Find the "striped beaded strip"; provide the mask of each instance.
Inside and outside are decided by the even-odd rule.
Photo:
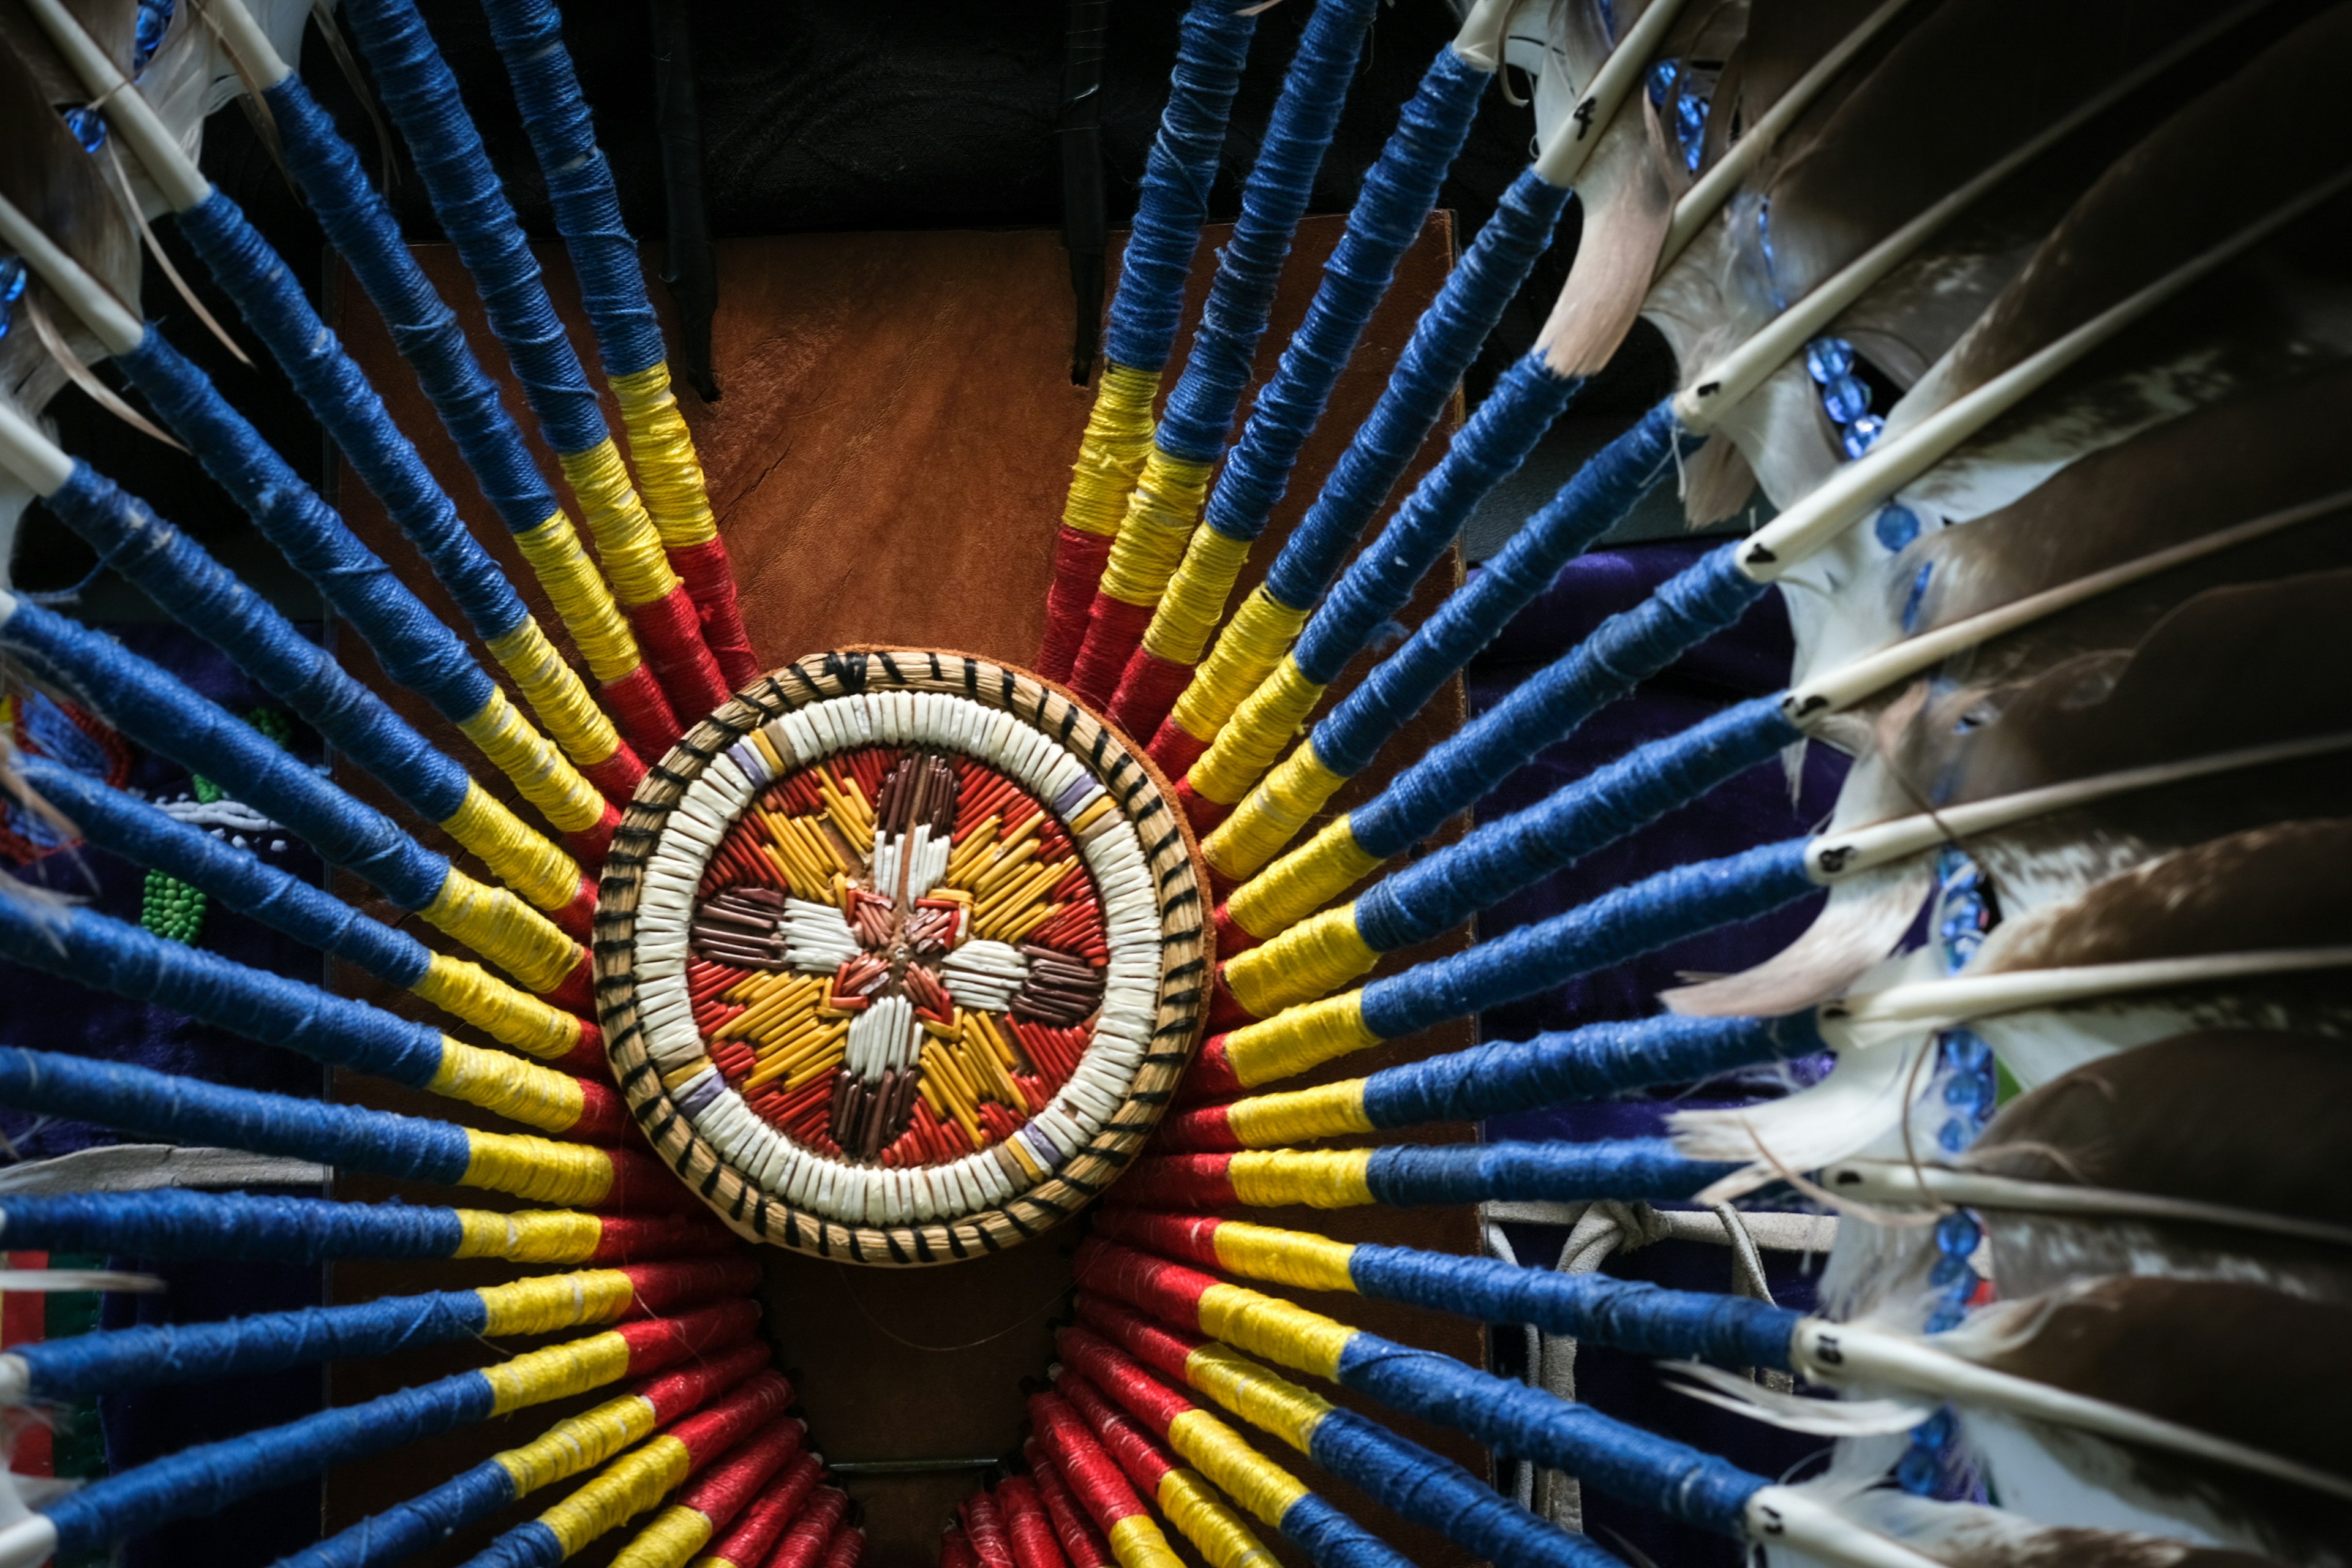
[[[630,1106],[662,1155],[729,1223],[755,1238],[867,1262],[928,1263],[1002,1247],[1057,1222],[1102,1189],[1152,1128],[1199,1035],[1208,942],[1192,847],[1156,774],[1086,709],[1026,673],[964,656],[889,650],[816,655],[756,683],[689,734],[642,785],[607,862],[594,952],[610,1055]]]

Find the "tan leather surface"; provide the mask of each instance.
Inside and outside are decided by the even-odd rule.
[[[1061,499],[1092,394],[1066,379],[1067,293],[1058,237],[1046,232],[799,236],[721,242],[716,355],[727,396],[707,408],[683,392],[757,650],[769,663],[851,642],[950,647],[1022,662],[1034,655]],[[773,1250],[767,1256],[769,1324],[781,1365],[794,1369],[817,1447],[842,1460],[989,1458],[1009,1452],[1021,1436],[1022,1379],[1042,1374],[1068,1286],[1067,1239],[1052,1236],[998,1258],[907,1273],[857,1268]],[[1373,403],[1419,315],[1451,264],[1451,226],[1442,214],[1416,242],[1339,387],[1242,586],[1253,584]],[[554,622],[373,312],[344,277],[339,330],[462,509],[551,630]],[[436,1483],[498,1447],[530,1439],[580,1400],[452,1434],[330,1478],[329,1527],[339,1528]],[[974,1471],[852,1477],[877,1568],[929,1568],[939,1530]],[[1467,1253],[1478,1246],[1468,1209],[1272,1215],[1332,1235]],[[1484,1364],[1484,1331],[1475,1325],[1345,1297],[1309,1302],[1354,1324]],[[515,1272],[499,1265],[345,1265],[336,1271],[337,1300],[488,1283]],[[1259,362],[1262,377],[1304,312],[1342,219],[1303,225]],[[477,1346],[335,1369],[331,1397],[339,1405],[480,1362]],[[344,472],[344,515],[453,626],[463,624],[373,500]],[[1423,1564],[1464,1563],[1467,1554],[1378,1511],[1295,1454],[1276,1457]],[[1462,721],[1456,684],[1334,806],[1343,810]],[[496,373],[506,371],[452,252],[426,246],[418,254]],[[1334,1078],[1471,1043],[1465,1021],[1335,1066]],[[419,1562],[457,1563],[561,1494],[538,1496]],[[574,337],[593,363],[560,247],[540,254]],[[460,739],[411,695],[388,691],[397,708],[479,773]],[[353,1081],[352,1100],[446,1116],[446,1103]],[[1465,1439],[1395,1423],[1483,1475],[1485,1457]],[[411,1001],[346,970],[340,988],[422,1017]],[[1416,623],[1459,577],[1449,558],[1405,617]],[[383,686],[367,651],[346,635],[340,647],[356,674]],[[1195,264],[1192,311],[1205,289],[1218,229]],[[352,1178],[340,1195],[377,1199],[395,1184]],[[1442,435],[1421,455],[1407,487],[1442,450]],[[416,1189],[411,1201],[450,1202],[446,1191]],[[1433,1141],[1468,1136],[1456,1127],[1426,1130]],[[526,412],[509,379],[509,407]]]

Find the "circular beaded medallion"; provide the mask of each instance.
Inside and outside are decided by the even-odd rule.
[[[1109,728],[1065,694],[1021,670],[960,655],[878,650],[818,655],[775,672],[694,729],[641,785],[608,859],[597,926],[597,975],[607,1044],[623,1092],[661,1155],[738,1230],[782,1245],[873,1263],[937,1263],[1012,1244],[1064,1218],[1106,1185],[1150,1131],[1198,1037],[1207,963],[1202,899],[1190,844],[1156,774]]]

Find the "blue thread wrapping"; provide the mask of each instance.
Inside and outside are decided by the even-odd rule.
[[[228,654],[242,669],[316,728],[324,738],[428,821],[445,821],[463,805],[470,782],[464,769],[433,745],[202,547],[79,459],[66,483],[47,499],[53,512],[95,547],[109,563],[189,629]]]
[[[1717,1293],[1679,1290],[1595,1274],[1570,1275],[1482,1258],[1455,1256],[1377,1244],[1360,1244],[1349,1254],[1349,1273],[1360,1292],[1500,1324],[1527,1324],[1554,1333],[1654,1357],[1702,1361],[1736,1370],[1749,1367],[1790,1371],[1790,1342],[1801,1314],[1766,1302]]]
[[[489,1416],[494,1405],[494,1388],[480,1373],[468,1372],[360,1404],[329,1410],[280,1426],[194,1447],[95,1482],[56,1500],[44,1510],[57,1528],[59,1554],[100,1551],[117,1539],[145,1533],[173,1520],[209,1515],[257,1490],[278,1486]]]
[[[1255,163],[1244,183],[1241,212],[1220,258],[1182,374],[1167,399],[1154,439],[1162,451],[1197,462],[1213,461],[1223,448],[1268,321],[1279,277],[1318,168],[1331,140],[1377,0],[1318,0],[1288,69]]]
[[[1823,1048],[1811,1010],[1778,1018],[1711,1018],[1664,1015],[1539,1035],[1529,1041],[1488,1043],[1373,1073],[1364,1083],[1363,1110],[1374,1127],[1397,1128],[1440,1121],[1466,1121],[1577,1100],[1606,1099],[1627,1090],[1659,1085],[1698,1082],[1738,1068],[1812,1054]]]
[[[196,693],[164,670],[103,636],[20,599],[0,627],[0,640],[38,674],[74,692],[82,703],[135,741],[218,784],[239,800],[281,823],[306,841],[329,863],[358,874],[404,909],[423,909],[436,896],[451,873],[447,860],[425,849],[384,816],[353,799],[246,723]]]
[[[1669,1138],[1647,1138],[1575,1144],[1502,1142],[1479,1145],[1391,1146],[1375,1150],[1368,1163],[1366,1182],[1374,1202],[1391,1206],[1469,1204],[1492,1200],[1564,1201],[1658,1199],[1687,1200],[1713,1181],[1744,1168],[1738,1163],[1696,1160],[1682,1155]]]
[[[1452,816],[1466,808],[1544,746],[1558,742],[1597,710],[1738,619],[1765,588],[1738,572],[1728,546],[1711,552],[1664,584],[1640,606],[1608,617],[1583,643],[1517,687],[1504,702],[1427,752],[1364,807],[1350,815],[1350,826],[1361,848],[1381,859],[1393,857],[1432,834]]]
[[[1435,1530],[1497,1568],[1622,1568],[1615,1559],[1584,1536],[1562,1531],[1505,1499],[1454,1462],[1402,1437],[1370,1418],[1341,1407],[1324,1414],[1308,1436],[1309,1458],[1402,1517]]]
[[[1242,434],[1229,453],[1204,510],[1205,524],[1231,539],[1257,539],[1284,494],[1299,452],[1327,407],[1332,389],[1389,286],[1403,252],[1421,233],[1444,176],[1460,152],[1490,76],[1449,47],[1441,49],[1361,186],[1341,240],[1331,255],[1305,319],[1282,353],[1276,373],[1255,399]]]
[[[490,0],[484,7],[494,41],[505,61],[524,126],[547,183],[558,231],[564,237],[604,371],[609,375],[626,375],[647,370],[666,357],[660,329],[646,285],[636,247],[623,220],[612,174],[595,138],[593,122],[563,41],[560,12],[545,0]]]
[[[1350,564],[1301,634],[1294,656],[1302,673],[1318,684],[1330,684],[1408,601],[1416,586],[1464,526],[1479,501],[1521,464],[1582,383],[1553,374],[1540,352],[1532,352],[1506,372],[1454,440],[1438,466],[1422,480],[1375,540]]]
[[[149,1192],[0,1196],[0,1232],[11,1247],[167,1258],[183,1258],[308,1262],[346,1258],[392,1259],[451,1257],[461,1244],[465,1231],[457,1210],[436,1206],[352,1204],[283,1196],[161,1190]]]
[[[298,1158],[376,1174],[455,1184],[462,1180],[471,1158],[467,1131],[455,1124],[222,1086],[124,1064],[0,1047],[0,1105],[89,1121],[116,1130],[188,1145],[214,1145]]]
[[[1381,1039],[1400,1038],[1446,1019],[1474,1015],[1694,935],[1768,912],[1817,889],[1805,872],[1806,839],[1799,837],[1711,860],[1675,867],[1538,923],[1370,984],[1361,992],[1364,1024]]]
[[[190,883],[224,904],[311,946],[356,964],[379,979],[405,989],[423,977],[431,963],[431,951],[405,933],[377,921],[327,892],[124,793],[41,758],[19,759],[27,782],[68,816],[89,841],[133,861]]]
[[[1452,1358],[1358,1331],[1341,1352],[1337,1382],[1385,1405],[1474,1435],[1506,1456],[1529,1458],[1576,1476],[1584,1485],[1736,1540],[1745,1540],[1744,1505],[1769,1482],[1713,1456],[1601,1415],[1588,1407],[1468,1367]]]
[[[551,1528],[535,1520],[500,1535],[485,1550],[463,1564],[460,1568],[556,1568],[564,1559],[563,1546]]]
[[[399,1563],[444,1542],[453,1533],[513,1501],[516,1495],[512,1475],[499,1463],[490,1459],[418,1496],[366,1519],[306,1550],[281,1559],[273,1568],[370,1568]]]
[[[1182,18],[1168,100],[1150,154],[1107,323],[1106,357],[1115,364],[1154,374],[1162,370],[1171,355],[1181,317],[1184,288],[1216,174],[1229,112],[1255,26],[1255,15],[1242,15],[1234,0],[1193,0]]]
[[[521,601],[479,547],[463,548],[463,523],[365,377],[312,308],[289,268],[218,188],[176,218],[180,229],[278,363],[328,434],[423,552],[478,628],[509,630],[522,618]],[[464,344],[454,317],[425,284],[423,300],[371,294],[494,510],[514,532],[539,526],[557,510],[556,502],[486,376],[465,353],[473,378],[460,401],[451,402],[443,359]],[[309,176],[326,136],[352,180],[365,187],[354,157],[290,76],[267,95],[282,126],[289,163],[338,247],[351,259],[364,286],[406,247],[390,220],[346,233],[343,216],[353,197]],[[287,108],[306,104],[320,126],[289,125]]]
[[[154,1004],[263,1043],[417,1088],[428,1083],[441,1064],[444,1039],[438,1031],[356,1001],[150,933],[142,928],[85,910],[57,910],[0,899],[0,953],[16,963],[83,986]]]
[[[494,684],[461,642],[225,400],[204,373],[179,354],[150,324],[139,347],[115,360],[167,424],[186,439],[205,468],[294,565],[358,631],[391,678],[425,696],[453,723],[473,718],[493,696]]]
[[[1356,903],[1357,930],[1376,952],[1392,952],[1430,939],[1515,891],[1626,837],[1663,815],[1767,760],[1801,734],[1787,721],[1778,694],[1735,706],[1674,735],[1653,742],[1556,791],[1534,807],[1481,825],[1458,842],[1389,875]]]
[[[1381,746],[1557,576],[1561,568],[1624,518],[1670,468],[1681,435],[1669,401],[1655,407],[1596,456],[1515,534],[1503,551],[1453,593],[1404,644],[1378,665],[1314,731],[1316,755],[1337,773],[1349,776],[1370,765]]]
[[[1276,1527],[1320,1568],[1410,1568],[1412,1563],[1323,1499],[1311,1492],[1298,1497],[1283,1513]]]
[[[1540,180],[1529,170],[1515,181],[1421,319],[1380,398],[1269,570],[1265,584],[1271,598],[1295,610],[1307,611],[1316,604],[1448,405],[1466,369],[1542,252],[1549,247],[1570,192]]]
[[[479,1291],[468,1289],[384,1298],[356,1306],[309,1308],[289,1312],[250,1314],[224,1321],[171,1326],[142,1326],[90,1333],[14,1348],[29,1368],[28,1390],[36,1399],[74,1401],[153,1385],[257,1374],[319,1362],[375,1356],[481,1333],[488,1328],[488,1310]]]
[[[434,39],[415,7],[402,0],[351,0],[344,16],[373,70],[383,107],[407,142],[436,216],[475,281],[493,331],[505,349],[549,442],[561,454],[586,451],[606,440],[607,428],[593,391],[546,291],[540,268]]]

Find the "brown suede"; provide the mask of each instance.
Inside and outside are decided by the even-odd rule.
[[[1059,510],[1093,391],[1067,382],[1068,294],[1057,236],[1022,232],[813,235],[721,242],[715,356],[727,396],[709,407],[680,389],[740,587],[744,617],[763,662],[855,643],[949,647],[1025,664],[1035,653]],[[866,1270],[772,1250],[767,1256],[769,1330],[803,1396],[815,1445],[835,1460],[999,1458],[1021,1435],[1023,1378],[1040,1375],[1051,1358],[1049,1324],[1066,1307],[1072,1227],[1005,1254],[935,1270]],[[1451,265],[1451,222],[1439,215],[1407,255],[1241,584],[1253,585],[1372,405],[1414,323]],[[343,276],[339,331],[470,521],[560,642],[554,620],[366,301]],[[327,1522],[334,1530],[415,1493],[593,1401],[582,1399],[458,1431],[330,1477]],[[940,1528],[977,1472],[844,1477],[865,1513],[876,1568],[929,1568]],[[1473,1253],[1479,1242],[1469,1209],[1276,1214],[1266,1219],[1346,1238]],[[1302,1300],[1354,1324],[1484,1365],[1482,1327],[1351,1297]],[[1258,362],[1262,380],[1302,316],[1343,222],[1333,216],[1303,224]],[[488,1283],[524,1272],[503,1265],[343,1265],[336,1272],[336,1300]],[[1464,1564],[1467,1553],[1381,1510],[1260,1434],[1261,1446],[1423,1564]],[[478,1346],[335,1368],[332,1399],[341,1405],[481,1361]],[[372,498],[345,472],[344,516],[453,626],[464,625]],[[1455,682],[1332,805],[1347,810],[1463,721]],[[452,252],[432,246],[417,252],[529,428],[524,406]],[[1472,1043],[1470,1024],[1460,1021],[1330,1067],[1321,1077],[1347,1077]],[[456,1563],[562,1495],[558,1488],[459,1536],[419,1563]],[[540,257],[584,359],[595,363],[560,247]],[[394,707],[479,773],[465,742],[412,696],[386,691]],[[450,1106],[373,1083],[344,1084],[354,1101],[450,1117]],[[1470,1441],[1398,1419],[1391,1424],[1484,1475],[1484,1454]],[[417,1017],[432,1014],[345,968],[337,987]],[[1416,624],[1460,578],[1449,557],[1403,617]],[[1210,231],[1195,268],[1189,311],[1196,316],[1223,229]],[[346,637],[341,647],[360,677],[383,689],[365,649]],[[378,1199],[398,1185],[353,1177],[337,1195]],[[1398,499],[1443,450],[1443,432],[1419,458]],[[453,1202],[444,1190],[403,1189],[411,1201]],[[1466,1139],[1458,1126],[1422,1130],[1430,1142]],[[520,1206],[471,1194],[453,1201],[481,1207]],[[1389,964],[1463,944],[1458,934]],[[1287,1560],[1300,1559],[1270,1528],[1260,1531]]]

